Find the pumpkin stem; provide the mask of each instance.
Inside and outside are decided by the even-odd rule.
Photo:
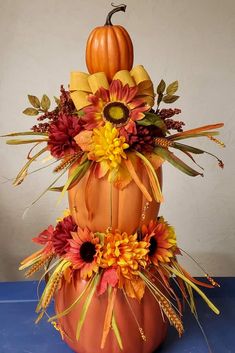
[[[112,26],[111,18],[114,13],[121,11],[125,12],[127,5],[123,4],[118,5],[114,5],[113,2],[111,5],[115,8],[109,12],[106,18],[105,26],[111,25]]]

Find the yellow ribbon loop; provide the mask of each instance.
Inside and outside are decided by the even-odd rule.
[[[109,85],[108,80],[104,72],[100,72],[90,75],[86,73],[80,72],[71,72],[70,83],[70,87],[71,97],[78,111],[91,104],[88,99],[89,94],[93,94],[97,92],[98,89],[102,87],[109,90]],[[130,71],[124,70],[119,71],[114,75],[113,80],[120,80],[123,85],[127,84],[131,87],[138,86],[138,92],[136,98],[142,98],[151,108],[154,104],[154,96],[153,84],[147,72],[142,65],[138,65]]]

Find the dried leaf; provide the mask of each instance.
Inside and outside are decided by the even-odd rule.
[[[50,100],[48,96],[44,94],[41,101],[41,107],[44,111],[48,111],[48,108],[49,110],[51,104]]]
[[[28,99],[31,104],[34,108],[40,108],[40,102],[38,98],[36,96],[32,95],[28,95]]]
[[[189,166],[180,159],[175,155],[167,149],[165,148],[160,147],[156,147],[154,150],[154,153],[166,160],[175,167],[186,174],[190,176],[195,176],[199,175],[203,176],[203,174],[195,170]]]
[[[125,291],[127,295],[131,298],[134,298],[138,300],[139,301],[141,301],[145,291],[145,284],[143,280],[142,279],[132,280],[125,279]]]
[[[54,95],[55,104],[56,102],[57,106],[60,106],[60,99],[55,96]]]
[[[175,81],[170,84],[168,86],[166,90],[167,95],[172,95],[170,96],[174,95],[174,94],[178,89],[178,81]]]
[[[179,97],[180,96],[174,95],[165,95],[163,98],[163,102],[168,104],[171,103],[175,102]]]
[[[13,139],[12,140],[8,140],[7,139],[6,144],[11,145],[16,145],[25,144],[34,143],[47,142],[47,139],[31,139],[27,140]]]
[[[161,102],[163,97],[163,94],[161,93],[158,95],[157,102],[158,107]]]
[[[27,108],[23,111],[23,114],[30,116],[35,116],[39,114],[38,110],[34,108],[29,108],[31,107]]]
[[[165,90],[166,86],[166,84],[164,80],[161,80],[157,87],[157,93],[159,94],[163,94]]]

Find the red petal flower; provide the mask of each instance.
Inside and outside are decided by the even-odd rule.
[[[49,128],[48,135],[49,133],[48,147],[53,157],[58,158],[63,158],[64,156],[73,154],[79,151],[79,147],[75,142],[74,138],[82,129],[79,119],[76,116],[63,114],[59,116],[58,120],[51,124]]]
[[[72,217],[73,216],[69,216],[64,218],[61,222],[58,222],[53,234],[52,242],[54,249],[55,253],[59,255],[59,256],[63,256],[68,252],[69,248],[69,240],[72,239],[71,232],[75,232],[77,230],[77,226],[74,221]]]

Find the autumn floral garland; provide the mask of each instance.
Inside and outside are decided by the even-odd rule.
[[[71,311],[81,300],[88,290],[93,295],[103,295],[110,287],[114,296],[117,288],[123,290],[127,299],[132,298],[141,301],[147,287],[159,304],[162,311],[181,336],[184,330],[182,320],[182,308],[180,299],[174,290],[170,278],[175,275],[174,279],[187,301],[186,292],[191,300],[191,310],[194,305],[194,299],[188,285],[200,294],[214,312],[218,314],[218,310],[198,287],[202,286],[212,288],[219,285],[212,278],[207,275],[209,283],[199,282],[189,275],[178,262],[176,256],[181,254],[176,242],[176,235],[173,227],[168,224],[162,216],[144,225],[134,234],[128,234],[117,230],[104,232],[91,232],[87,227],[83,229],[77,226],[72,217],[67,210],[67,216],[60,220],[55,227],[51,225],[32,240],[43,246],[41,250],[27,258],[21,263],[20,270],[27,269],[26,278],[44,267],[53,269],[49,280],[42,294],[36,310],[39,315],[37,322],[43,317],[53,297],[63,281],[71,282],[78,276],[82,279],[87,281],[86,289],[79,296],[64,312],[59,313],[53,317],[49,318],[49,322],[54,322]],[[105,321],[101,345],[103,348],[111,323]],[[82,322],[78,320],[77,335],[78,340],[85,317]],[[144,338],[143,328],[139,327],[140,332]],[[157,284],[156,279],[161,281],[161,287]],[[51,267],[51,260],[55,260],[54,265]],[[177,306],[172,302],[171,297],[175,300]],[[107,306],[107,311],[114,309]],[[61,328],[61,334],[65,334]],[[85,302],[84,306],[89,305]]]

